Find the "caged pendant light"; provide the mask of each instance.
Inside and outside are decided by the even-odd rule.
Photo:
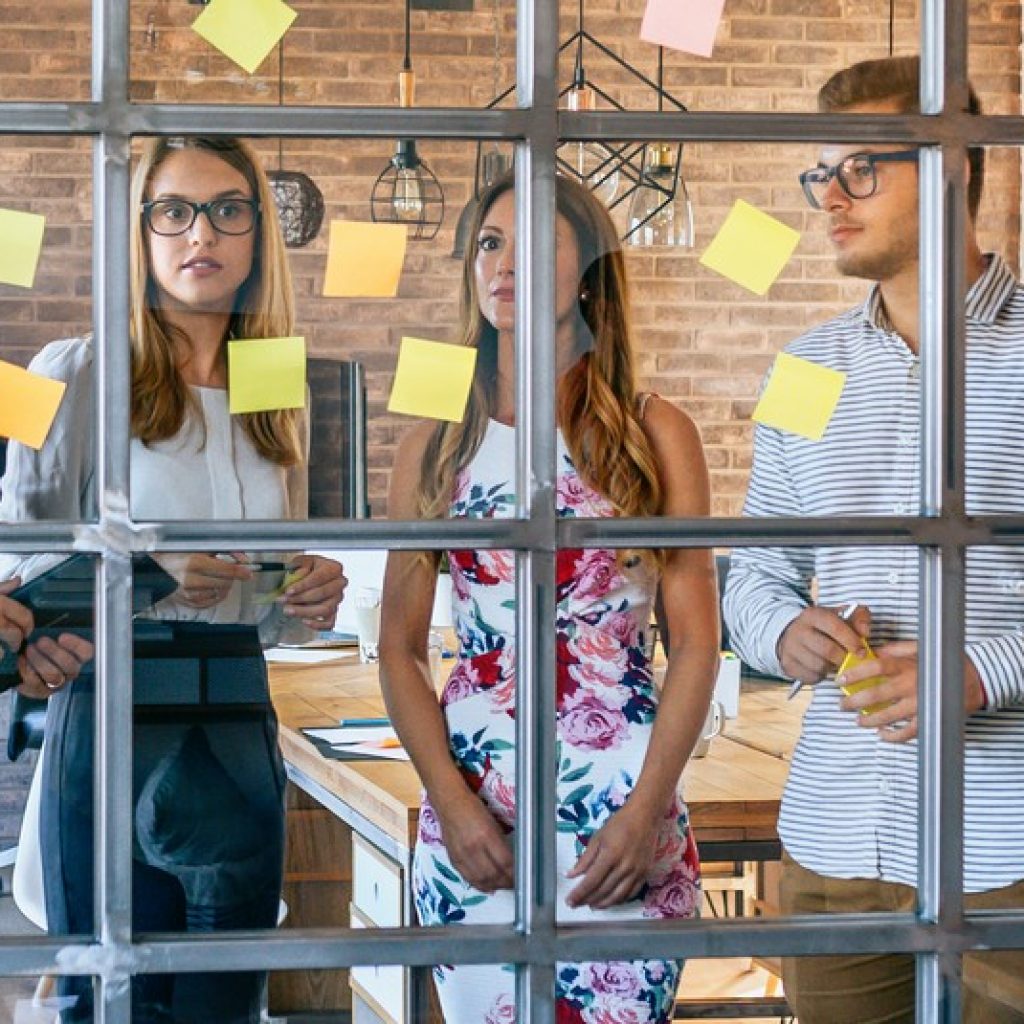
[[[415,139],[398,139],[396,151],[376,180],[371,193],[371,218],[377,222],[396,222],[405,224],[409,227],[408,237],[412,240],[429,240],[435,237],[443,220],[445,203],[442,187],[429,167],[418,155]],[[415,78],[411,62],[411,0],[405,0],[405,51],[402,69],[399,75],[400,107],[406,108],[414,106]]]

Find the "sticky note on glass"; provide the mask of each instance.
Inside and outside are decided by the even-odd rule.
[[[334,220],[330,226],[329,250],[323,291],[324,297],[365,298],[394,297],[397,293],[406,251],[407,227],[403,224],[396,224]]]
[[[229,411],[234,414],[304,407],[306,402],[306,361],[305,340],[302,336],[281,338],[237,340],[228,342]]]
[[[387,408],[391,412],[460,423],[464,415],[473,378],[477,353],[475,348],[405,336],[401,342],[399,358],[391,394]]]
[[[869,644],[865,641],[863,646],[864,654],[860,655],[849,651],[837,671],[837,678],[845,672],[870,661],[875,661],[876,657]],[[849,695],[876,686],[883,681],[880,676],[873,676],[854,683],[841,686],[840,688],[844,694]],[[878,702],[860,709],[860,714],[869,714],[888,707],[890,702]]]
[[[45,220],[42,215],[4,209],[0,209],[0,282],[30,288],[33,284],[42,244]]]
[[[737,200],[715,237],[699,260],[701,264],[725,276],[758,295],[764,295],[779,275],[801,239],[799,232],[742,200]]]
[[[725,0],[649,0],[641,23],[640,38],[644,41],[688,53],[707,57],[711,55],[718,27],[721,20]]]
[[[212,0],[192,25],[193,29],[208,42],[249,73],[253,74],[291,25],[298,14],[280,0]]]
[[[756,422],[802,436],[812,441],[821,440],[836,408],[846,380],[845,373],[781,352],[775,360],[768,382],[752,414],[752,419]]]
[[[13,364],[0,361],[0,435],[16,440],[35,449],[41,448],[50,429],[66,388],[65,382],[53,380],[31,372]]]

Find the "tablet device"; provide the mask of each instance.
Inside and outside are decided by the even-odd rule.
[[[36,628],[90,628],[93,623],[93,613],[96,557],[79,552],[14,590],[9,596],[32,611]],[[135,554],[133,558],[133,614],[145,611],[177,589],[179,583],[147,554]]]

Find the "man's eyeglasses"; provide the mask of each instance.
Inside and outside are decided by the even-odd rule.
[[[200,214],[206,214],[211,226],[219,233],[227,235],[243,235],[253,231],[260,212],[260,206],[256,199],[231,197],[211,200],[204,203],[197,203],[182,199],[162,199],[143,203],[141,207],[145,223],[153,233],[163,236],[177,236],[189,231]]]
[[[876,164],[883,162],[917,162],[919,150],[911,149],[889,152],[852,154],[832,167],[818,166],[800,174],[799,179],[808,203],[815,209],[823,209],[827,190],[831,180],[835,178],[846,195],[853,199],[864,199],[874,195],[878,185]]]

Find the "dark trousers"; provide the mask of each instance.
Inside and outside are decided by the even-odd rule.
[[[275,927],[282,884],[284,841],[284,772],[277,744],[276,718],[268,703],[261,708],[228,709],[178,708],[145,713],[137,709],[133,749],[134,834],[133,839],[133,927],[136,932],[166,931],[205,932],[226,929]],[[86,673],[50,700],[40,822],[48,928],[52,935],[93,933],[93,758],[94,678]],[[265,976],[262,972],[137,975],[132,982],[132,1024],[251,1024],[258,1020],[260,994]],[[61,994],[78,996],[77,1005],[63,1014],[63,1024],[84,1024],[93,1020],[92,982],[87,978],[64,978]]]

